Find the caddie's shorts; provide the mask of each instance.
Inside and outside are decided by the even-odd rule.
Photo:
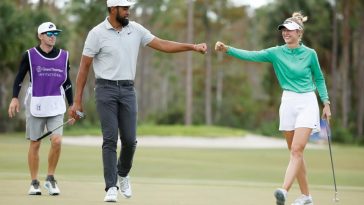
[[[320,115],[319,108],[317,98],[315,93],[313,92],[302,93],[298,93],[290,91],[283,91],[280,108],[279,109],[280,122],[279,129],[281,131],[292,131],[298,128],[313,128],[312,133],[319,132],[320,130],[320,118],[319,113]]]
[[[26,101],[25,106],[26,112],[25,110],[26,118],[26,138],[35,142],[38,138],[49,130],[52,130],[57,127],[63,124],[63,121],[64,115],[62,114],[56,116],[48,117],[34,117],[30,112],[30,96]],[[55,134],[59,135],[63,135],[63,127],[60,128],[54,131],[50,137]]]

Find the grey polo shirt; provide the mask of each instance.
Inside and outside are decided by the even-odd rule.
[[[156,37],[141,25],[133,21],[130,21],[128,26],[125,27],[120,31],[115,30],[106,18],[103,22],[93,28],[88,34],[83,51],[83,55],[93,58],[93,67],[96,79],[97,78],[112,80],[134,80],[135,77],[137,60],[140,45],[146,46],[148,44]]]

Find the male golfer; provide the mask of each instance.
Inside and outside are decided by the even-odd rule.
[[[75,102],[71,109],[70,116],[77,119],[75,112],[77,110],[82,111],[82,96],[91,64],[93,64],[96,80],[95,94],[97,111],[100,119],[103,137],[102,152],[106,195],[104,199],[105,202],[117,202],[118,188],[126,198],[132,197],[132,192],[128,175],[131,169],[133,158],[137,143],[136,138],[137,108],[136,92],[134,88],[134,81],[136,70],[137,58],[140,45],[148,46],[157,50],[169,53],[188,51],[196,51],[202,53],[206,53],[207,47],[205,43],[199,44],[190,44],[164,40],[153,35],[141,25],[128,19],[130,6],[136,3],[130,0],[107,0],[108,14],[105,20],[91,30],[88,35],[85,43],[76,82]],[[118,161],[117,159],[117,143],[119,130],[122,147]]]
[[[72,86],[69,77],[69,70],[68,51],[60,49],[54,47],[57,37],[61,31],[56,28],[55,24],[49,22],[45,22],[40,25],[37,32],[40,43],[37,47],[31,48],[25,52],[22,58],[18,73],[14,81],[13,88],[13,97],[9,106],[8,114],[12,119],[20,109],[20,105],[18,97],[25,76],[29,71],[30,79],[30,87],[28,88],[25,100],[26,116],[26,136],[30,141],[30,145],[28,155],[28,163],[32,182],[28,194],[31,195],[41,195],[41,191],[38,178],[39,162],[39,152],[41,141],[36,141],[41,135],[45,128],[52,130],[63,123],[63,119],[66,108],[64,97],[66,95],[68,103],[71,106],[73,102]],[[59,195],[60,191],[55,180],[54,175],[61,152],[61,136],[63,133],[63,129],[56,129],[50,137],[51,147],[48,156],[48,174],[44,186],[50,195]]]

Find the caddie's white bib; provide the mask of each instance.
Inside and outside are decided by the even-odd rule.
[[[25,105],[29,97],[30,99],[29,108],[32,115],[36,117],[46,117],[55,116],[60,114],[64,114],[66,111],[66,105],[64,99],[64,92],[61,88],[62,96],[48,96],[38,97],[32,96],[32,89],[30,86],[28,89],[27,96],[25,100]]]

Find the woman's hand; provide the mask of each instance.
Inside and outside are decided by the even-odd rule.
[[[331,118],[331,114],[330,105],[329,103],[325,103],[324,106],[322,113],[322,118],[327,120],[329,122]]]
[[[223,43],[219,41],[217,41],[215,45],[215,51],[221,52],[225,52],[223,53],[227,52],[228,47]]]

